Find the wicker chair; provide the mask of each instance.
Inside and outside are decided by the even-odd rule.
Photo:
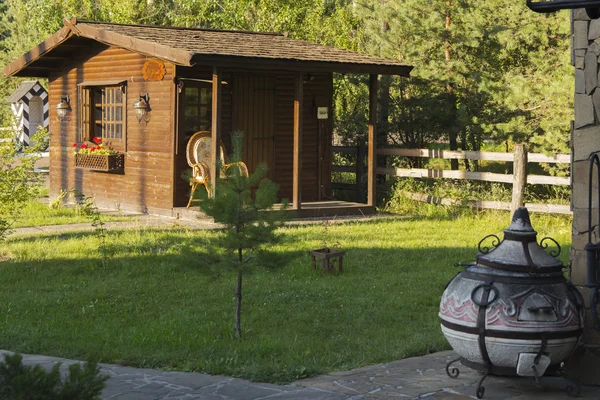
[[[190,180],[191,191],[189,201],[187,207],[189,208],[194,198],[194,193],[199,185],[203,185],[209,196],[211,195],[210,182],[210,170],[209,166],[211,162],[212,140],[212,134],[208,131],[201,131],[193,134],[188,143],[186,149],[186,156],[188,164],[192,169],[192,176]],[[247,167],[243,162],[239,162],[227,164],[225,162],[225,148],[223,142],[220,143],[220,162],[222,169],[220,176],[223,177],[223,172],[230,168],[234,167],[239,168],[240,175],[248,177],[248,171]]]

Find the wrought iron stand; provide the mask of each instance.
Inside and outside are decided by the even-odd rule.
[[[492,364],[480,364],[471,362],[461,357],[459,357],[447,363],[445,370],[447,375],[451,378],[455,379],[459,377],[460,371],[458,367],[452,365],[458,362],[472,369],[478,370],[483,373],[476,386],[476,397],[479,399],[483,398],[485,391],[483,383],[489,375],[517,376],[516,370],[510,368],[493,366]],[[565,381],[565,390],[568,396],[573,397],[579,396],[581,389],[580,384],[576,381],[565,376],[565,370],[560,366],[551,368],[546,372],[550,375],[545,375],[543,379],[561,379]],[[538,387],[541,386],[541,377],[536,374],[534,378]]]

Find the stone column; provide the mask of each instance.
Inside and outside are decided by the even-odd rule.
[[[572,266],[572,282],[583,294],[586,304],[586,316],[584,340],[588,350],[583,359],[573,363],[576,374],[583,382],[596,384],[600,383],[600,372],[591,372],[597,368],[585,368],[600,362],[600,333],[593,328],[589,306],[589,290],[584,287],[586,280],[586,255],[584,247],[588,240],[588,203],[589,157],[591,153],[600,151],[600,90],[599,86],[600,26],[600,19],[591,19],[583,8],[571,12],[572,33],[571,60],[575,70],[574,119],[571,142],[572,160],[572,200],[573,218],[571,260]],[[600,241],[598,233],[598,213],[594,211],[592,225],[595,233],[592,237],[593,242]],[[597,194],[596,173],[594,173],[593,193]],[[592,206],[597,211],[598,199],[594,194]]]

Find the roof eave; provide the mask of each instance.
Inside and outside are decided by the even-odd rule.
[[[280,69],[308,72],[318,72],[357,73],[362,73],[386,75],[394,75],[408,77],[413,67],[409,65],[401,65],[337,62],[271,58],[249,57],[222,55],[200,54],[195,54],[190,61],[192,65],[216,66],[227,67],[243,65],[243,68]]]
[[[65,26],[57,32],[41,43],[27,52],[22,56],[13,62],[4,67],[3,74],[7,77],[19,74],[23,70],[33,63],[38,60],[45,54],[52,50],[72,36],[72,31],[69,27]],[[31,76],[38,76],[36,75],[28,75]]]
[[[42,69],[36,72],[36,68],[32,64],[75,34],[81,37],[91,39],[108,45],[120,47],[177,64],[184,66],[191,66],[192,54],[186,51],[172,48],[123,35],[106,30],[99,29],[91,25],[81,24],[74,25],[69,23],[60,30],[13,62],[6,66],[3,70],[5,77],[17,76],[48,77],[48,70]]]

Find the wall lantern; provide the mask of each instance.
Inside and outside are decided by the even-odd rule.
[[[149,101],[149,97],[147,93],[143,94],[140,94],[139,99],[133,105],[135,112],[136,117],[139,123],[143,120],[148,123],[149,117],[148,113],[150,110]]]
[[[61,121],[65,119],[67,113],[70,109],[69,97],[70,96],[66,95],[65,96],[61,96],[61,98],[60,102],[56,105],[56,109],[58,114],[58,116]]]
[[[533,2],[532,0],[526,0],[526,3],[529,8],[535,12],[546,13],[552,12],[564,9],[572,9],[585,8],[590,17],[595,18],[600,15],[600,0],[562,0],[540,1]]]

